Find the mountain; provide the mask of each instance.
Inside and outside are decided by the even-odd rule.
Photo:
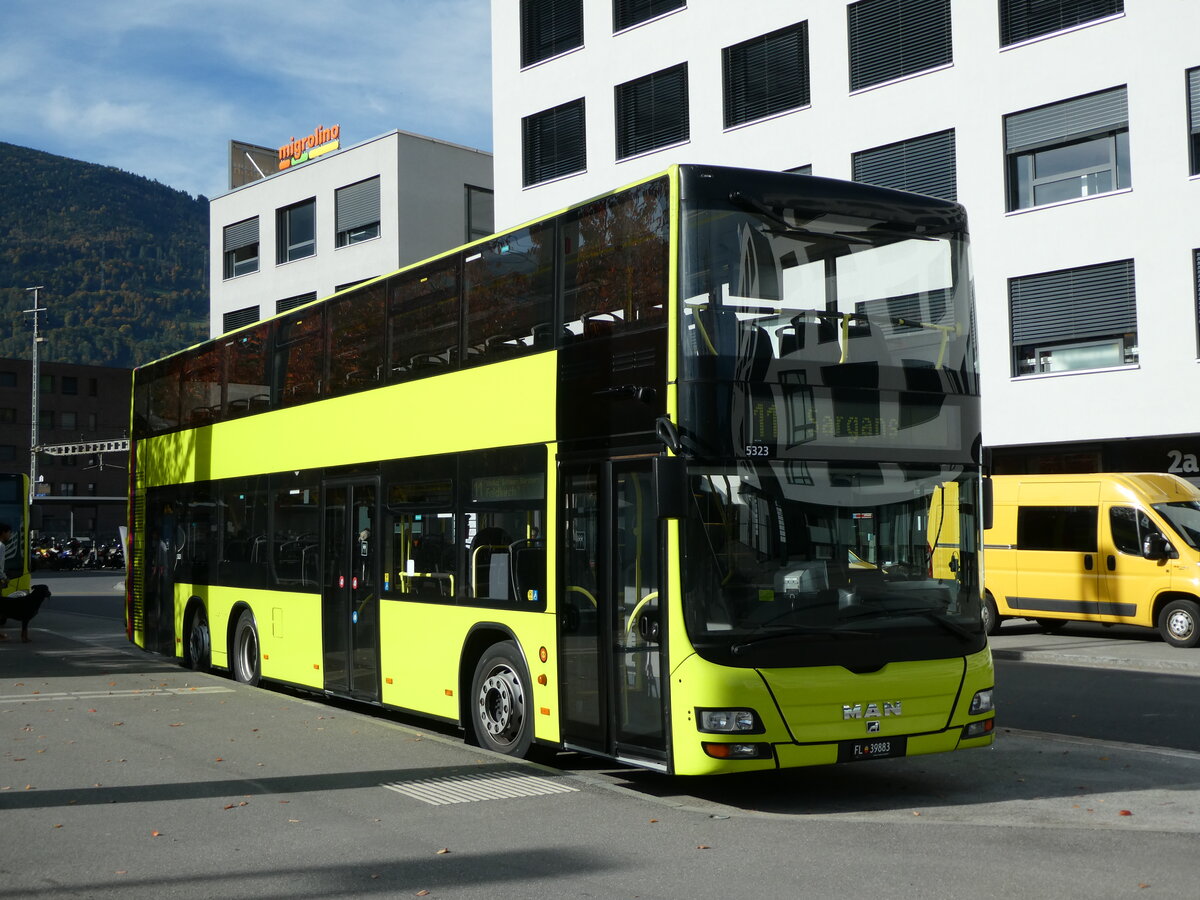
[[[40,305],[49,311],[39,316],[42,360],[128,367],[174,352],[206,337],[208,316],[207,267],[208,201],[119,169],[82,162],[0,142],[0,358],[29,358],[32,338],[32,299],[25,287],[41,285]]]

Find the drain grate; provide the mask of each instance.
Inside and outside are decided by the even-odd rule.
[[[432,805],[441,805],[574,792],[579,792],[578,788],[563,784],[557,780],[510,772],[501,772],[467,776],[445,776],[405,782],[384,783],[383,787]]]

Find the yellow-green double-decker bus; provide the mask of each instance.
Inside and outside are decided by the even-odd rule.
[[[128,633],[135,644],[248,682],[270,681],[457,723],[473,743],[519,757],[535,744],[576,750],[676,774],[721,773],[916,755],[991,743],[993,667],[981,622],[978,389],[964,210],[952,202],[813,177],[703,166],[677,166],[660,175],[239,330],[135,371]],[[954,558],[932,564],[931,513],[956,517]],[[959,501],[940,502],[949,484]]]

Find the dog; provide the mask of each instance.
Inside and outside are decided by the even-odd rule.
[[[51,593],[47,585],[39,584],[33,586],[30,591],[16,591],[0,599],[0,627],[4,627],[10,618],[18,620],[21,624],[21,641],[27,643],[31,641],[28,628],[28,624],[37,614],[43,602]]]

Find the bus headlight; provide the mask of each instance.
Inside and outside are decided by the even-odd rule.
[[[989,688],[976,692],[972,700],[969,711],[970,715],[974,715],[994,711],[993,693],[994,688]]]
[[[762,733],[764,729],[755,711],[748,709],[707,709],[697,708],[697,727],[700,732],[709,733]]]

